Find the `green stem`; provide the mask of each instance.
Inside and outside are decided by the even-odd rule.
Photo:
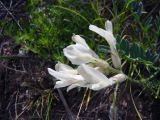
[[[116,87],[114,93],[113,100],[112,104],[110,108],[110,116],[109,116],[111,120],[117,120],[117,112],[116,103],[117,93],[119,85],[119,83],[117,81]]]

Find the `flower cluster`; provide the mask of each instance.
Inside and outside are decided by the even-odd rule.
[[[67,91],[68,91],[76,87],[86,87],[93,90],[99,90],[113,85],[118,82],[122,82],[126,80],[127,76],[120,70],[121,66],[121,61],[116,48],[116,40],[113,34],[112,24],[111,21],[106,21],[105,26],[105,30],[98,27],[94,25],[90,25],[89,28],[91,31],[95,32],[101,36],[106,40],[110,47],[113,66],[113,67],[108,64],[108,62],[101,59],[98,56],[88,45],[84,39],[78,35],[74,35],[73,34],[72,39],[75,43],[75,44],[70,45],[63,49],[63,52],[66,57],[70,60],[72,64],[77,65],[78,65],[77,69],[75,69],[65,64],[58,62],[55,66],[55,70],[48,68],[48,73],[57,79],[56,83],[55,88],[67,87]],[[112,77],[108,78],[107,75],[112,75]]]

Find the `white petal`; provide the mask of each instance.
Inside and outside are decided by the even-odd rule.
[[[121,60],[116,49],[117,48],[111,48],[111,55],[113,66],[116,68],[120,68],[121,66]]]
[[[84,45],[85,47],[89,49],[89,47],[85,40],[86,39],[84,39],[78,35],[73,35],[72,38],[73,41],[80,44]]]
[[[73,83],[71,83],[68,81],[57,81],[55,86],[53,87],[55,88],[59,88],[68,86],[72,84]]]
[[[106,40],[110,46],[111,47],[116,47],[116,40],[111,32],[105,30],[94,25],[90,25],[89,28],[91,31],[95,32],[101,36],[105,39],[106,39]]]
[[[113,29],[112,22],[108,20],[105,22],[105,27],[106,31],[111,32],[109,33],[113,33]]]
[[[55,66],[55,70],[58,71],[62,71],[73,74],[77,74],[77,70],[74,69],[68,65],[64,64],[63,64],[60,62],[58,62]]]
[[[85,39],[84,39],[78,35],[73,35],[72,38],[73,41],[84,46],[84,47],[88,48],[90,52],[91,52],[94,57],[98,58],[98,55],[92,50],[90,48],[86,42]]]
[[[91,89],[96,91],[102,89],[104,88],[99,84],[92,84],[88,87]]]
[[[83,84],[81,85],[86,84],[82,82],[84,82],[84,78],[80,75],[76,75],[64,72],[65,71],[58,72],[49,68],[48,69],[49,74],[51,74],[51,75],[61,81],[57,81],[55,87],[55,88],[59,88],[69,86],[73,84],[81,84],[79,85]]]
[[[100,36],[105,37],[105,33],[106,31],[105,30],[98,27],[94,25],[90,25],[89,28],[91,31],[95,32],[100,35]]]
[[[109,21],[107,21],[106,24],[106,28],[107,30],[102,29],[96,26],[92,25],[89,26],[89,29],[95,32],[101,36],[105,38],[109,45],[111,50],[111,54],[113,66],[116,68],[120,68],[121,64],[121,61],[116,48],[116,40],[113,35],[112,32],[112,23]]]
[[[90,49],[87,48],[81,44],[78,44],[78,43],[74,45],[71,45],[63,49],[64,55],[73,63],[71,64],[79,65],[83,63],[87,63],[90,62],[96,58],[98,58],[98,57],[95,52]]]
[[[78,73],[83,76],[88,83],[93,83],[91,84],[102,82],[110,82],[110,81],[104,74],[97,70],[85,64],[83,64],[79,66],[78,69]]]
[[[107,82],[100,82],[96,84],[90,84],[89,87],[90,89],[95,90],[95,91],[100,90],[107,87],[111,86],[117,83],[118,82],[122,82],[126,80],[127,78],[127,76],[125,74],[121,73],[119,74],[118,74],[110,78],[109,79],[110,82],[106,83]]]
[[[127,78],[127,76],[125,74],[121,73],[119,74],[118,74],[110,78],[108,78],[116,83],[117,82],[122,82],[126,80]]]
[[[68,81],[66,80],[71,81],[72,81],[74,82],[72,83],[77,82],[80,80],[84,80],[82,76],[78,75],[76,75],[64,72],[65,71],[58,72],[50,68],[48,68],[48,70],[49,74],[58,79],[62,81]]]
[[[79,66],[78,68],[78,72],[83,76],[86,81],[86,87],[87,87],[93,90],[99,90],[105,88],[114,84],[116,82],[111,79],[108,79],[104,74],[97,70],[87,65],[83,64]]]
[[[69,79],[74,75],[70,74],[66,75],[66,73],[64,72],[58,72],[50,68],[48,68],[48,70],[49,74],[58,79],[63,80]]]

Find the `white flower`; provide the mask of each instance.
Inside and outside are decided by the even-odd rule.
[[[79,65],[83,63],[88,63],[93,61],[98,58],[98,54],[97,56],[96,54],[93,50],[92,51],[89,47],[83,38],[82,38],[78,35],[73,35],[72,39],[73,39],[74,42],[76,42],[76,44],[70,45],[67,47],[63,49],[64,55],[70,60],[72,64]]]
[[[116,40],[114,36],[113,35],[113,30],[111,21],[109,21],[107,20],[105,24],[105,30],[94,25],[90,25],[89,28],[91,31],[95,32],[101,36],[105,38],[109,45],[111,50],[111,55],[113,64],[115,68],[120,68],[121,66],[121,61],[116,48]]]
[[[118,82],[122,82],[127,79],[126,75],[125,75],[122,73],[116,75],[110,78],[107,78],[104,74],[97,70],[85,64],[83,64],[78,67],[78,72],[83,78],[84,76],[84,78],[86,82],[86,87],[87,87],[93,90],[98,90],[111,86],[116,83]]]
[[[88,87],[90,89],[95,90],[99,90],[110,86],[116,83],[117,82],[122,82],[127,78],[126,75],[125,75],[121,73],[114,76],[110,78],[108,78],[102,73],[96,69],[89,66],[85,64],[81,64],[78,68],[77,70],[76,70],[69,66],[58,62],[55,67],[56,70],[49,68],[48,69],[49,74],[56,78],[57,80],[54,88],[57,88],[68,87],[67,90],[68,91],[76,87]]]
[[[86,39],[84,39],[78,35],[73,35],[72,38],[72,40],[76,43],[82,44],[84,46],[89,49],[90,49],[88,45],[85,40]]]
[[[55,70],[60,72],[64,72],[72,74],[77,74],[79,72],[75,69],[74,69],[68,65],[64,64],[60,62],[58,62],[55,66]]]
[[[80,75],[77,74],[77,70],[76,70],[69,66],[61,63],[60,62],[56,64],[55,69],[57,70],[54,70],[50,68],[48,68],[48,70],[49,74],[56,78],[57,79],[56,84],[54,88],[59,88],[69,86],[73,84],[79,84],[79,82],[84,81],[84,78]]]

